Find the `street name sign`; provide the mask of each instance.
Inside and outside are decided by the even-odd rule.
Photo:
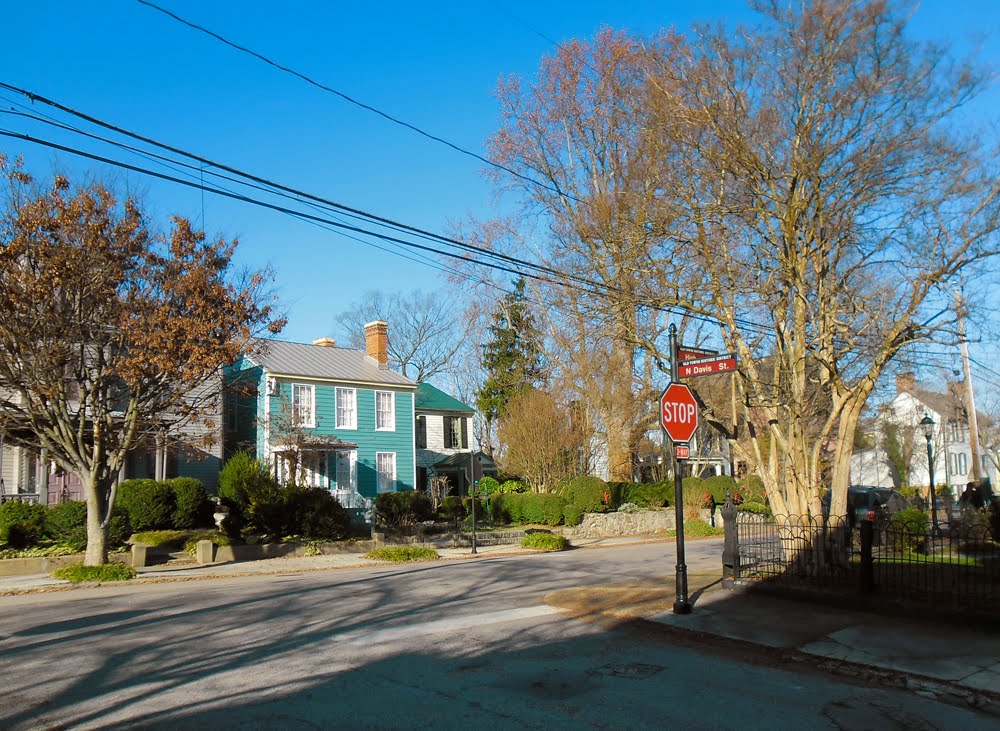
[[[686,385],[678,383],[672,383],[664,391],[659,400],[661,426],[674,443],[688,443],[698,427],[698,408],[692,392]]]
[[[677,353],[677,360],[681,362],[717,355],[719,351],[683,346],[678,346]]]
[[[736,371],[736,359],[734,353],[725,354],[699,358],[680,362],[678,371],[680,377],[693,377],[732,372]]]

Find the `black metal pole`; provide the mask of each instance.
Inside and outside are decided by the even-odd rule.
[[[932,523],[932,535],[936,537],[940,537],[936,504],[936,496],[933,460],[932,443],[932,436],[926,436],[928,463],[928,469],[930,488],[930,499]]]
[[[676,597],[673,607],[674,614],[686,614],[691,612],[691,605],[688,599],[687,570],[685,558],[683,495],[680,462],[677,458],[675,449],[673,449],[672,462],[674,474],[674,487],[677,561],[675,570],[676,586]],[[669,342],[671,362],[671,381],[675,383],[679,382],[677,334],[676,324],[671,324],[669,328]],[[667,437],[665,432],[664,437],[666,443]]]
[[[472,532],[472,541],[471,554],[477,554],[476,512],[476,488],[477,482],[474,478],[471,493]],[[475,474],[475,467],[473,462],[473,477]]]

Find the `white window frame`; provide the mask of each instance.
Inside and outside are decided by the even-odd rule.
[[[292,400],[293,422],[297,427],[311,428],[315,428],[316,405],[315,394],[315,386],[312,384],[306,384],[294,383],[291,385],[292,391]],[[303,420],[301,410],[299,407],[297,395],[303,391],[309,392],[309,411],[306,415],[307,418]]]
[[[376,431],[395,431],[396,426],[395,419],[395,393],[391,391],[375,391],[375,415]],[[379,424],[382,412],[379,407],[380,398],[384,398],[388,396],[389,406],[387,413],[387,423],[383,425]]]
[[[357,492],[357,450],[353,449],[351,450],[339,450],[336,454],[336,466],[333,481],[335,492],[344,493]],[[344,485],[340,481],[343,467],[342,463],[346,461],[348,468],[348,483]]]
[[[335,420],[336,424],[335,428],[357,430],[357,389],[353,388],[337,387],[335,395]],[[342,396],[350,393],[352,401],[349,417],[351,418],[342,420],[342,415],[341,402]]]
[[[375,461],[376,462],[377,488],[377,493],[395,492],[397,485],[396,458],[396,452],[376,452]],[[385,466],[391,467],[391,475],[383,470],[383,460],[389,459],[389,464]],[[385,485],[383,484],[386,478],[389,484]]]

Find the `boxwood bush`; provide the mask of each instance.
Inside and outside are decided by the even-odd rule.
[[[350,515],[328,491],[320,488],[294,487],[289,486],[282,491],[282,501],[284,523],[280,535],[301,535],[312,540],[339,540],[348,536],[350,525]]]
[[[478,494],[486,495],[488,496],[500,491],[501,484],[493,476],[483,476],[479,481],[476,490]]]
[[[47,510],[44,505],[23,503],[19,501],[11,500],[0,505],[0,543],[4,543],[13,548],[26,548],[34,545],[42,537]]]
[[[118,489],[117,504],[127,513],[133,530],[139,531],[173,528],[173,517],[176,506],[175,492],[166,483],[148,479],[135,479],[122,482]]]
[[[380,522],[388,528],[399,529],[434,518],[434,511],[431,501],[425,494],[411,491],[384,493],[377,495],[375,503],[376,511]]]
[[[566,550],[569,546],[569,541],[561,535],[540,531],[530,533],[523,538],[521,542],[521,547],[538,550],[549,551],[559,551]]]
[[[187,477],[179,477],[170,480],[166,483],[174,493],[175,508],[172,517],[172,527],[180,530],[209,526],[212,522],[212,505],[203,484],[198,479]]]
[[[81,551],[85,549],[87,541],[86,519],[87,513],[86,503],[82,501],[69,501],[49,508],[45,524],[45,534],[51,540],[57,543],[65,545],[76,551]]]

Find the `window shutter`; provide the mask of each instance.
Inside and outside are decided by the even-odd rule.
[[[452,448],[454,443],[453,438],[453,426],[452,419],[447,416],[443,417],[444,425],[444,448]]]
[[[427,448],[426,416],[418,416],[416,420],[416,448]]]
[[[460,421],[461,433],[461,445],[462,449],[468,449],[467,421],[467,418],[463,417]]]

